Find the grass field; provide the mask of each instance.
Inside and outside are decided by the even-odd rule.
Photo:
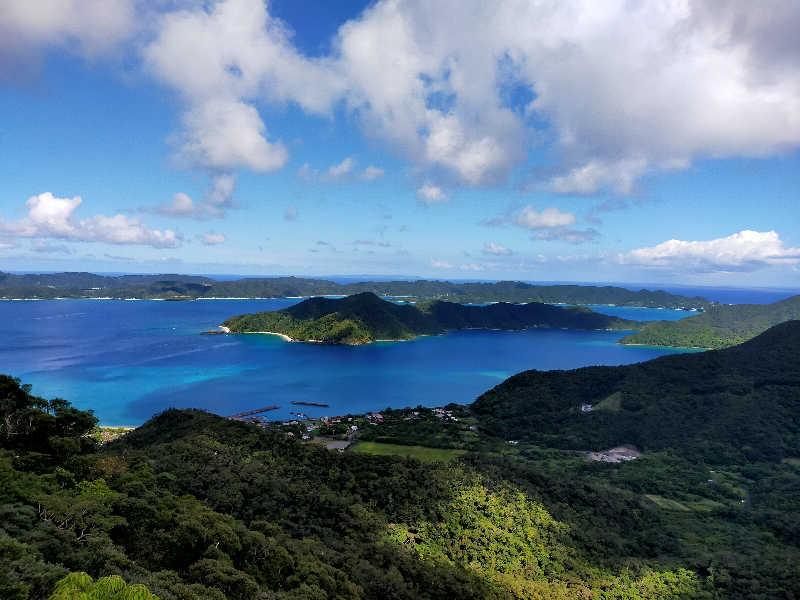
[[[621,404],[622,396],[621,392],[617,391],[604,399],[593,407],[593,410],[603,410],[611,412],[619,412],[621,409]]]
[[[441,461],[446,462],[451,460],[465,453],[467,450],[453,449],[444,449],[419,446],[392,444],[367,441],[363,441],[358,443],[350,450],[359,453],[377,455],[394,455],[410,457],[425,462]]]

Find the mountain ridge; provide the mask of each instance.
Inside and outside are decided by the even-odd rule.
[[[370,291],[339,299],[311,298],[285,309],[233,316],[220,325],[231,333],[274,333],[287,336],[294,341],[313,341],[326,343],[355,345],[377,341],[407,340],[420,335],[435,335],[462,329],[504,329],[517,330],[535,327],[582,329],[631,329],[639,323],[593,312],[583,307],[558,307],[541,303],[516,304],[496,303],[483,306],[468,306],[439,300],[418,305],[399,305],[379,298]]]

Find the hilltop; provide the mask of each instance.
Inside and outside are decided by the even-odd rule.
[[[504,438],[525,440],[545,446],[579,450],[610,448],[624,444],[633,444],[646,451],[673,449],[685,455],[703,457],[710,462],[740,462],[750,460],[778,460],[800,456],[800,321],[790,321],[774,327],[746,343],[728,349],[662,357],[644,363],[615,367],[590,367],[567,371],[528,371],[515,375],[478,398],[471,407],[487,430]]]
[[[636,332],[622,339],[621,344],[633,344],[693,348],[723,348],[744,342],[765,331],[772,326],[793,319],[800,319],[800,295],[770,304],[713,305],[702,314],[675,321],[658,321],[645,324]]]
[[[411,299],[438,299],[456,302],[530,302],[580,304],[612,304],[622,306],[681,308],[703,310],[712,304],[704,298],[675,295],[659,290],[633,290],[612,286],[566,285],[537,285],[514,281],[504,281],[489,283],[456,283],[445,281],[369,281],[341,284],[329,280],[291,277],[249,278],[221,281],[208,277],[176,274],[105,276],[88,273],[14,274],[0,272],[0,298],[120,298],[165,299],[299,297],[337,295],[343,296],[369,292],[382,296],[405,297]]]
[[[381,299],[369,291],[340,299],[312,298],[286,309],[234,316],[221,324],[233,333],[268,332],[283,334],[297,341],[317,341],[326,343],[355,345],[380,340],[406,340],[421,335],[433,335],[461,329],[500,329],[517,330],[535,327],[582,329],[633,329],[638,323],[600,314],[582,307],[560,307],[539,303],[517,304],[499,303],[482,306],[470,306],[442,301],[436,301],[420,305],[398,304]]]

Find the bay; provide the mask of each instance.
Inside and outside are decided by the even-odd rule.
[[[33,385],[33,393],[46,398],[62,397],[82,409],[93,409],[104,425],[137,425],[166,408],[201,408],[224,416],[277,403],[281,408],[266,414],[271,419],[287,419],[293,410],[315,416],[363,412],[391,407],[467,403],[511,375],[527,369],[569,369],[583,366],[629,364],[680,351],[660,348],[622,346],[616,343],[625,332],[536,329],[519,332],[493,331],[464,331],[401,342],[348,347],[285,342],[274,335],[200,335],[232,315],[287,307],[301,300],[288,298],[256,300],[214,300],[186,302],[92,300],[0,301],[0,312],[4,333],[0,342],[0,371]],[[636,320],[675,319],[696,314],[685,311],[599,306],[594,310]],[[326,402],[329,408],[291,405],[291,401]]]

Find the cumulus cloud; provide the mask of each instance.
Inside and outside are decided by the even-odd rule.
[[[150,228],[135,218],[121,214],[110,216],[99,214],[83,220],[76,219],[74,213],[82,203],[81,197],[65,198],[54,197],[49,191],[29,198],[26,203],[28,210],[27,217],[17,221],[4,221],[0,218],[0,231],[11,236],[30,238],[53,238],[57,239],[118,244],[131,244],[152,246],[158,248],[173,248],[180,245],[181,237],[171,229],[157,230]]]
[[[432,259],[430,262],[430,266],[434,268],[441,269],[452,269],[453,265],[448,262],[436,259]]]
[[[175,193],[171,202],[158,205],[151,208],[141,208],[147,212],[153,212],[167,216],[200,219],[225,216],[227,210],[233,207],[233,195],[236,185],[236,176],[232,174],[218,174],[212,180],[211,185],[203,201],[196,204],[190,196],[182,192]]]
[[[620,262],[627,264],[636,264],[648,267],[704,271],[752,271],[769,266],[782,265],[794,265],[800,263],[800,248],[787,247],[775,231],[760,232],[751,230],[743,230],[730,236],[704,241],[685,241],[674,239],[669,240],[652,247],[639,248],[619,256]]]
[[[298,210],[296,206],[292,205],[287,207],[284,213],[284,219],[288,221],[295,221],[298,217]]]
[[[449,197],[443,189],[430,183],[426,183],[416,190],[417,200],[420,205],[427,206],[449,202]]]
[[[355,168],[356,162],[353,157],[347,157],[339,163],[331,166],[327,169],[323,177],[324,180],[331,182],[340,181],[350,176]]]
[[[800,75],[796,31],[800,30],[800,4],[781,0],[705,2],[695,0],[633,3],[625,1],[521,2],[486,3],[479,0],[383,0],[370,4],[362,14],[339,27],[327,55],[310,59],[298,50],[286,25],[271,15],[264,0],[225,0],[197,3],[162,3],[158,15],[145,2],[86,0],[6,1],[0,4],[1,40],[11,31],[24,43],[7,45],[11,51],[34,44],[44,48],[72,37],[87,47],[105,48],[129,36],[134,22],[149,28],[142,54],[145,70],[178,93],[183,106],[182,129],[174,138],[178,155],[186,164],[210,169],[272,171],[287,163],[288,153],[281,141],[272,139],[258,107],[294,105],[306,113],[334,117],[334,105],[353,118],[367,135],[430,172],[445,171],[466,185],[484,185],[503,180],[514,167],[523,166],[533,145],[550,153],[557,172],[546,182],[554,192],[589,194],[605,188],[624,195],[633,191],[637,180],[648,173],[687,168],[695,159],[774,155],[800,146]]]
[[[281,22],[272,18],[262,0],[228,0],[165,13],[157,21],[155,36],[143,51],[146,68],[158,78],[178,91],[186,103],[182,131],[176,138],[179,156],[188,164],[214,168],[230,169],[244,167],[259,172],[269,172],[281,168],[288,160],[288,152],[281,142],[269,140],[266,127],[253,103],[257,99],[292,100],[311,113],[328,111],[332,97],[325,85],[335,86],[336,74],[301,56],[291,44],[288,30]]]
[[[224,99],[211,99],[195,106],[184,115],[183,121],[185,128],[184,132],[175,138],[178,148],[178,155],[181,160],[190,165],[219,169],[248,168],[254,171],[264,173],[280,169],[288,159],[288,152],[280,142],[271,142],[266,139],[266,128],[255,107],[239,101]]]
[[[202,234],[202,243],[207,246],[219,245],[226,241],[226,237],[224,234],[211,231]]]
[[[484,254],[495,255],[511,255],[513,251],[499,244],[490,241],[485,243],[484,242],[483,251]]]
[[[561,212],[556,207],[550,207],[538,212],[533,209],[531,205],[526,205],[512,220],[514,224],[526,229],[537,229],[562,227],[574,224],[576,222],[576,218],[574,214]]]
[[[512,224],[532,232],[532,239],[544,241],[560,241],[575,244],[579,244],[594,240],[599,237],[599,232],[592,228],[581,230],[568,227],[576,223],[577,219],[573,213],[559,211],[557,207],[549,207],[539,211],[535,210],[531,205],[526,205],[522,210],[515,214],[510,211],[505,216],[494,218],[482,223],[490,228]],[[483,253],[492,253],[485,245]]]
[[[381,178],[385,175],[385,171],[383,169],[370,165],[364,171],[361,176],[362,179],[366,181],[373,181],[377,179]]]
[[[434,259],[430,260],[430,266],[436,269],[464,271],[471,272],[478,272],[485,271],[490,265],[478,263],[469,263],[455,264],[445,261]]]
[[[173,200],[169,203],[161,204],[153,208],[152,211],[163,215],[177,217],[195,217],[199,215],[199,210],[190,196],[182,192],[179,192],[173,195]]]
[[[120,42],[130,37],[136,29],[135,8],[134,0],[40,0],[34,3],[23,0],[4,0],[0,6],[0,55],[3,59],[10,58],[12,63],[26,59],[21,49],[34,52],[48,46],[66,46],[92,58],[110,50]]]

